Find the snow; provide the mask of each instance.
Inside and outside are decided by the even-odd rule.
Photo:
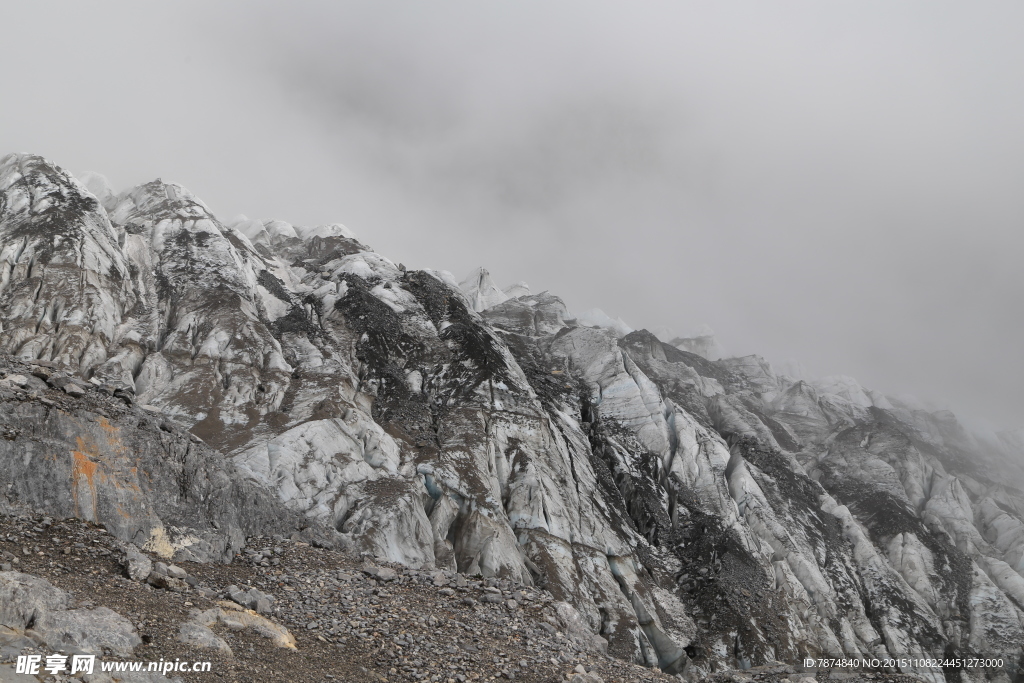
[[[256,289],[262,303],[263,303],[267,318],[272,322],[286,315],[288,312],[290,304],[279,299],[261,285],[258,285]]]
[[[265,234],[268,239],[288,239],[293,238],[307,240],[317,237],[343,237],[349,239],[355,239],[355,234],[345,226],[339,223],[320,225],[315,227],[297,226],[282,220],[273,219],[263,220],[247,218],[244,214],[240,214],[226,223],[248,237],[248,240],[257,241],[261,234]]]
[[[690,335],[672,340],[672,344],[678,348],[701,356],[709,360],[718,360],[728,356],[725,350],[718,342],[714,332],[708,324],[702,324]]]
[[[515,298],[523,296],[528,296],[532,293],[527,283],[522,280],[511,285],[504,290],[503,291],[508,298]]]
[[[279,220],[269,220],[263,222],[264,228],[270,236],[274,237],[291,238],[299,238],[294,226],[289,223]]]
[[[7,211],[12,214],[16,214],[22,212],[30,205],[31,199],[28,193],[17,191],[8,192],[8,202]]]
[[[386,280],[392,281],[400,279],[400,272],[396,265],[388,259],[372,252],[360,252],[360,253],[342,257],[333,271],[332,278],[336,279],[342,274],[351,274],[366,279],[376,276]]]
[[[784,375],[794,380],[800,380],[809,381],[813,379],[804,365],[795,359],[789,359],[779,362],[771,363],[779,375]]]
[[[478,312],[482,311],[504,302],[511,297],[497,287],[491,278],[489,273],[485,268],[479,267],[469,273],[466,277],[458,286],[468,297],[474,310]]]
[[[666,326],[659,326],[648,329],[650,332],[661,341],[665,343],[670,343],[679,336],[673,330]]]
[[[590,327],[595,327],[612,330],[619,337],[623,337],[634,331],[621,318],[611,319],[605,312],[598,308],[593,308],[583,312],[577,317],[577,321],[582,325]]]
[[[838,396],[858,406],[865,408],[873,407],[874,403],[865,391],[854,378],[843,375],[833,375],[814,380],[811,384],[818,390],[819,394],[829,394]]]
[[[242,243],[250,251],[255,252],[255,248],[247,235],[233,226],[229,226],[224,228],[221,232],[226,235],[228,234],[232,235]]]
[[[442,270],[424,269],[425,272],[457,290],[459,289],[459,284],[452,273],[446,270]]]
[[[98,199],[101,204],[105,207],[110,203],[117,200],[109,181],[104,175],[90,171],[82,174],[78,179],[89,192]]]
[[[414,309],[418,307],[418,302],[412,294],[390,283],[384,283],[376,285],[370,293],[387,305],[393,310],[398,313],[402,313],[407,309]],[[385,284],[389,284],[392,286],[385,286]]]
[[[314,237],[341,237],[349,239],[356,239],[355,234],[347,227],[339,223],[334,223],[312,227],[296,226],[295,230],[300,238],[304,240],[308,240]]]
[[[189,190],[183,186],[177,183],[165,183],[164,185],[166,198],[175,201],[182,201],[197,204],[207,215],[213,215],[205,203]]]
[[[23,177],[20,171],[20,157],[16,154],[8,154],[0,160],[0,192],[6,191]]]
[[[250,241],[255,241],[260,234],[264,232],[264,226],[262,221],[254,219],[246,219],[243,215],[242,220],[235,222],[232,226],[233,228],[247,237]]]

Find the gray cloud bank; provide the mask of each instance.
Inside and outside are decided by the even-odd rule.
[[[824,3],[469,3],[208,3],[67,5],[5,9],[8,64],[0,127],[0,150],[40,152],[74,171],[98,170],[122,187],[159,176],[185,183],[225,218],[238,213],[302,223],[345,222],[378,251],[412,266],[440,267],[461,276],[473,266],[486,265],[501,285],[520,279],[562,295],[574,311],[596,306],[636,327],[670,326],[682,333],[709,322],[730,351],[799,360],[815,374],[849,374],[885,392],[917,394],[1003,428],[1024,426],[1022,231],[1024,165],[1024,49],[1017,36],[1024,10],[1018,3],[857,2]]]

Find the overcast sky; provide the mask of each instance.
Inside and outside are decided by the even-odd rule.
[[[4,82],[0,97],[0,150],[44,154],[72,172],[101,171],[117,190],[158,177],[187,185],[220,216],[276,217],[298,224],[343,222],[380,253],[407,265],[451,270],[460,279],[477,264],[487,267],[501,287],[518,280],[559,294],[575,312],[596,306],[636,328],[666,326],[684,334],[708,323],[732,354],[759,353],[771,361],[798,360],[814,375],[848,374],[885,393],[910,393],[1002,428],[1024,427],[1024,276],[1021,269],[1024,215],[1024,3],[944,2],[515,2],[217,3],[8,3],[3,12]]]

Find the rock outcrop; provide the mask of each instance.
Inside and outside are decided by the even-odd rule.
[[[3,639],[5,647],[21,639],[38,641],[55,650],[68,649],[84,654],[100,655],[107,651],[123,656],[132,654],[134,648],[142,643],[132,624],[120,615],[106,607],[92,608],[74,608],[71,596],[43,579],[14,571],[0,571],[0,625],[4,627]]]
[[[759,356],[713,360],[708,345],[666,344],[596,310],[574,318],[556,296],[517,287],[501,292],[482,268],[460,288],[448,272],[406,270],[370,250],[340,225],[305,229],[277,221],[222,222],[186,189],[158,181],[99,198],[65,172],[39,157],[8,156],[0,164],[0,351],[66,376],[66,396],[100,386],[127,406],[118,424],[12,396],[0,420],[12,436],[0,445],[9,502],[41,509],[63,494],[59,515],[91,516],[127,540],[150,540],[155,528],[178,529],[206,559],[230,552],[234,528],[313,526],[340,547],[416,568],[451,570],[543,586],[577,615],[571,623],[607,641],[608,653],[674,672],[696,673],[818,656],[999,655],[1008,661],[1003,676],[1014,675],[1024,640],[1024,501],[1016,440],[1006,436],[994,447],[966,432],[951,414],[910,407],[837,376],[812,383],[778,374]],[[157,419],[173,419],[203,441],[160,429]],[[125,487],[106,494],[82,466]],[[920,667],[910,672],[938,682],[944,674]],[[132,483],[131,467],[153,474],[145,483]],[[163,475],[176,484],[172,492],[150,483]],[[102,501],[125,513],[119,523]]]

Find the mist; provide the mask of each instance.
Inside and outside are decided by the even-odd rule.
[[[799,360],[814,375],[846,374],[881,392],[915,395],[1000,429],[1024,427],[1022,224],[1024,217],[1024,48],[1018,38],[1024,10],[1019,3],[861,2],[824,3],[456,3],[205,3],[15,6],[5,9],[8,62],[0,121],[0,150],[40,153],[75,173],[100,171],[119,189],[160,177],[185,184],[225,220],[238,214],[308,224],[343,222],[377,251],[408,266],[451,270],[457,277],[482,264],[502,287],[520,280],[560,295],[574,312],[596,307],[636,328],[669,327],[684,335],[706,322],[732,354],[758,353],[771,361]]]

